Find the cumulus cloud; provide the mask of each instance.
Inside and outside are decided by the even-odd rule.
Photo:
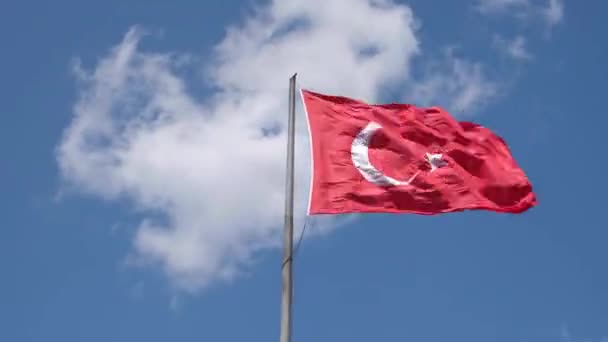
[[[485,104],[497,94],[498,83],[487,76],[481,63],[477,62],[472,62],[463,58],[456,56],[452,49],[448,49],[441,60],[429,64],[419,80],[410,84],[407,96],[410,101],[416,104],[425,106],[438,105],[448,109],[455,115],[463,115],[468,116],[479,111]]]
[[[142,218],[134,237],[133,261],[162,267],[175,287],[182,290],[197,291],[215,282],[234,279],[260,250],[279,246],[284,199],[285,133],[288,77],[297,71],[302,86],[330,93],[338,93],[374,101],[383,87],[408,78],[411,59],[419,52],[411,9],[388,0],[292,0],[275,1],[257,10],[241,24],[228,29],[224,38],[214,49],[213,60],[201,62],[186,54],[143,51],[138,44],[144,35],[139,28],[132,28],[111,51],[92,67],[74,66],[79,85],[79,97],[74,107],[74,116],[57,148],[57,158],[65,185],[75,190],[109,199],[127,198],[141,213]],[[307,134],[302,113],[299,108],[296,150],[296,211],[303,214],[307,200],[309,163]],[[463,85],[471,87],[456,103],[466,108],[479,91],[462,77],[467,73],[478,73],[478,66],[456,63],[453,67],[456,77],[453,87]],[[210,92],[202,96],[192,95],[185,73],[194,73],[202,68]]]
[[[608,336],[598,336],[582,338],[573,335],[568,325],[566,324],[562,324],[559,333],[560,340],[563,342],[608,342]]]
[[[520,35],[511,40],[508,40],[497,35],[496,34],[494,41],[496,47],[510,57],[514,59],[522,61],[529,60],[532,58],[532,54],[526,49],[526,38]]]
[[[564,14],[564,8],[562,0],[549,0],[549,1],[546,7],[541,10],[547,23],[550,26],[556,25],[562,21]]]
[[[408,102],[423,105],[442,105],[455,114],[474,111],[496,95],[497,83],[488,78],[482,65],[457,56],[450,50],[440,59],[427,64],[420,77],[411,78],[411,62],[420,52],[416,32],[418,25],[409,7],[387,0],[296,0],[286,1],[274,0],[245,17],[242,23],[228,28],[224,37],[213,49],[212,59],[203,61],[187,53],[147,51],[139,47],[146,34],[136,27],[131,28],[119,43],[94,65],[87,67],[75,62],[74,73],[78,83],[79,97],[73,108],[73,118],[57,147],[57,158],[65,188],[110,200],[127,199],[139,211],[141,219],[135,230],[131,263],[162,268],[175,289],[195,292],[215,283],[234,279],[255,261],[258,252],[279,246],[282,234],[288,78],[296,71],[301,87],[376,102],[387,86],[406,84]],[[302,109],[299,103],[296,135],[296,223],[301,227],[307,202],[309,179],[309,158],[308,135]],[[190,90],[196,81],[204,83],[205,93],[197,96]],[[337,223],[324,221],[310,233],[319,233]],[[191,75],[200,75],[202,69],[203,79],[193,81]]]
[[[476,5],[476,8],[481,12],[486,13],[497,12],[507,10],[516,9],[520,9],[529,7],[530,5],[528,0],[479,0]]]
[[[562,21],[564,14],[563,0],[543,0],[543,4],[541,1],[521,0],[478,0],[474,7],[481,13],[491,15],[500,14],[509,14],[524,20],[535,20],[538,18],[542,19],[547,29],[551,28]]]

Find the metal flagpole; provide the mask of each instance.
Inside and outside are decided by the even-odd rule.
[[[282,268],[282,289],[281,312],[281,319],[280,342],[291,342],[291,337],[292,319],[291,315],[292,307],[292,292],[293,234],[293,213],[294,191],[294,153],[295,125],[296,73],[290,78],[289,87],[289,104],[288,127],[287,157],[286,178],[285,216],[284,227],[284,244]]]

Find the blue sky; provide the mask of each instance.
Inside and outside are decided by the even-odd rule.
[[[3,46],[0,88],[3,123],[0,127],[2,235],[0,242],[0,341],[278,341],[279,325],[281,215],[283,203],[284,129],[288,77],[297,70],[301,87],[369,100],[442,105],[459,118],[479,122],[503,136],[533,183],[540,205],[522,216],[475,212],[439,216],[373,215],[333,220],[314,219],[295,261],[294,341],[409,341],[608,342],[608,234],[603,214],[607,190],[603,150],[607,120],[603,112],[608,51],[600,36],[608,28],[603,16],[608,7],[604,1],[531,0],[391,1],[294,1],[255,2],[230,0],[223,3],[194,1],[164,4],[133,1],[18,3],[3,6],[0,35]],[[304,212],[308,171],[306,131],[298,108],[298,213]]]

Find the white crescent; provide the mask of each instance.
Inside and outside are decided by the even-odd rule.
[[[360,131],[354,139],[351,146],[351,153],[352,161],[354,165],[366,180],[374,184],[382,186],[392,186],[409,185],[414,179],[418,175],[419,171],[417,172],[406,181],[394,179],[384,174],[373,166],[369,159],[368,148],[372,137],[378,129],[382,128],[377,122],[370,122],[364,129]]]

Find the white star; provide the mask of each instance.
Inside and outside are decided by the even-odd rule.
[[[426,161],[430,164],[431,168],[430,172],[432,172],[446,164],[446,161],[442,159],[442,154],[430,153],[426,152]]]

